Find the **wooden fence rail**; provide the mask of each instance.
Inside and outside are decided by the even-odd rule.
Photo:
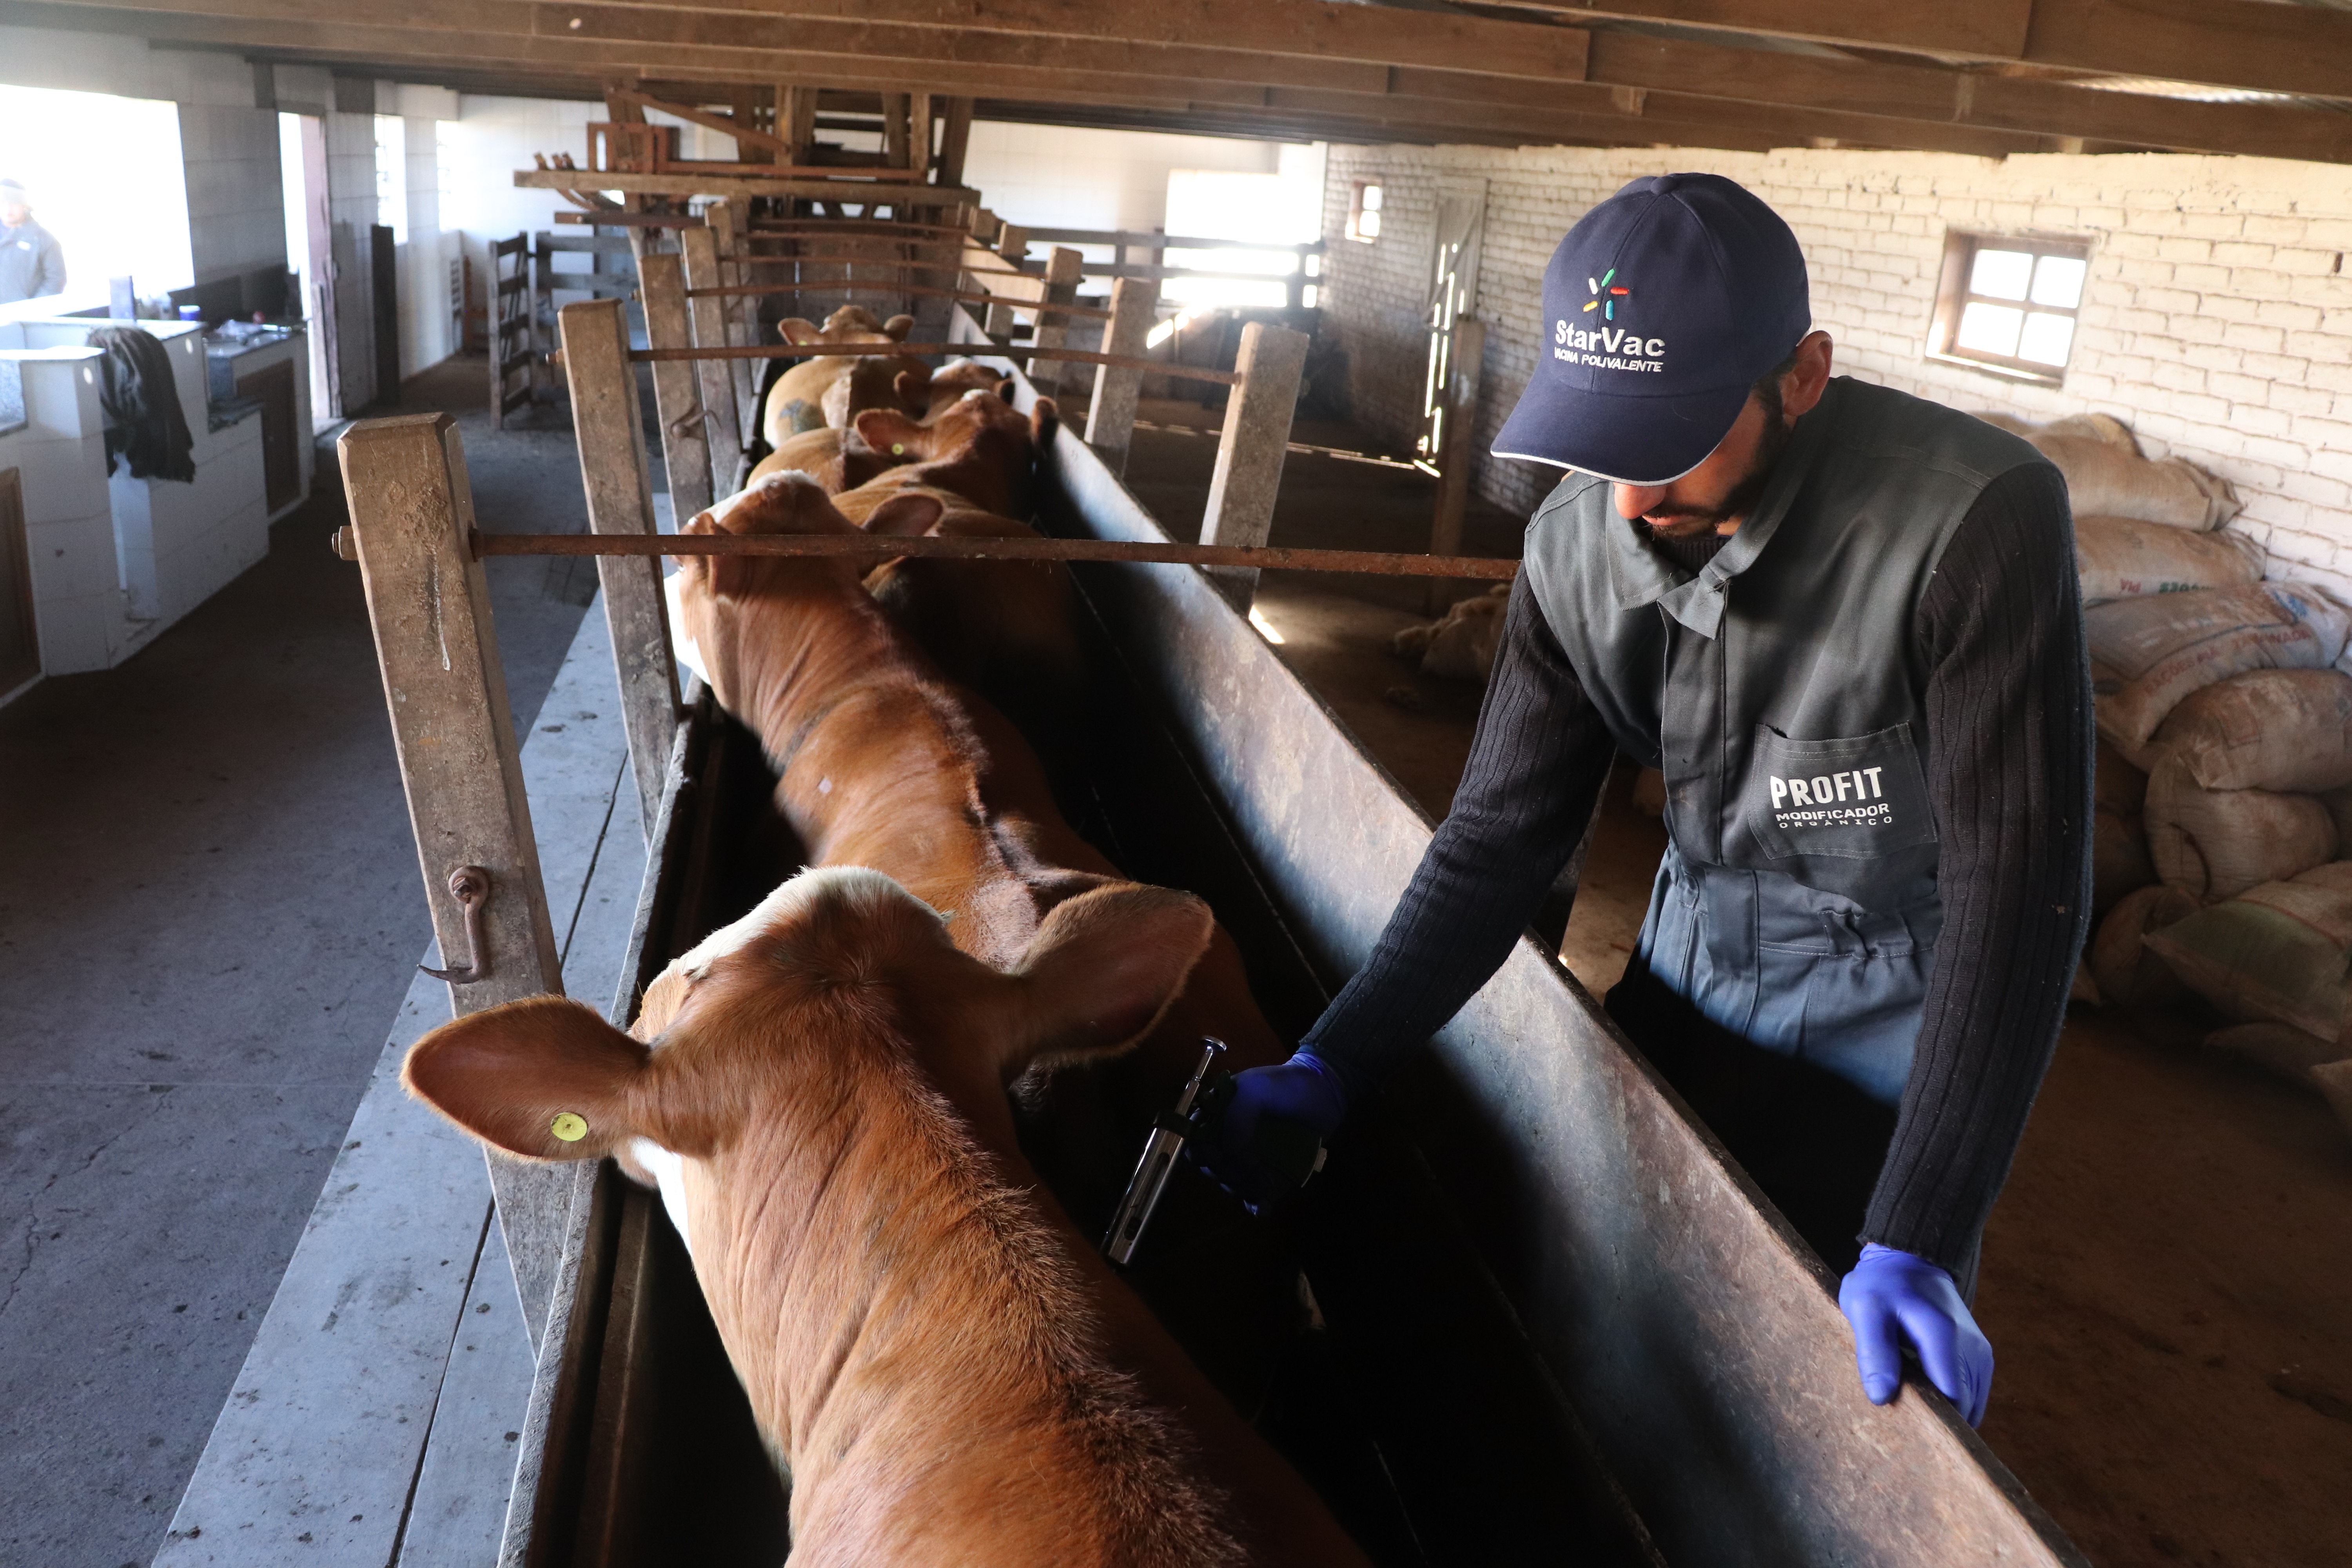
[[[1108,320],[1112,312],[1107,309],[1011,298],[988,293],[940,289],[925,285],[852,281],[847,279],[822,279],[812,282],[737,285],[707,290],[691,289],[687,292],[690,299],[707,293],[726,296],[751,296],[857,291],[908,295],[1033,310],[1052,310],[1072,316]]]
[[[1513,559],[1284,547],[1203,545],[1044,537],[960,538],[872,536],[862,534],[720,534],[662,535],[486,533],[476,530],[470,539],[476,559],[509,555],[727,557],[847,557],[878,562],[898,558],[1180,564],[1246,571],[1271,570],[1508,581],[1517,575],[1519,563]]]
[[[1245,384],[1246,370],[1230,372],[1078,350],[963,343],[900,343],[895,344],[822,343],[807,345],[784,344],[730,347],[632,350],[628,357],[633,363],[656,363],[677,360],[787,359],[819,357],[866,351],[911,355],[969,354],[978,346],[985,353],[1009,358],[1046,359],[1160,374],[1181,379],[1238,386]],[[1286,441],[1289,420],[1286,418],[1282,426]]]

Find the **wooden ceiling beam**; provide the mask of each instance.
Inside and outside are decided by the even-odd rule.
[[[2328,110],[2265,104],[2206,103],[2086,89],[2056,81],[1944,68],[1774,53],[1625,32],[1595,34],[1586,89],[1624,87],[1728,100],[1885,116],[2000,131],[2020,131],[2171,150],[2285,157],[2333,162],[2352,161],[2352,116]],[[1397,90],[1462,91],[1467,79],[1442,73],[1400,72]],[[1488,97],[1525,102],[1523,83],[1486,83]]]
[[[1034,70],[1150,79],[1157,88],[1183,84],[1192,96],[1236,104],[1259,87],[1386,94],[1607,112],[1614,89],[1644,89],[1782,108],[1914,120],[1941,130],[1906,136],[1877,126],[1872,142],[1968,152],[2004,145],[1989,134],[2059,136],[2179,151],[2352,161],[2352,117],[2269,103],[2193,103],[1933,66],[1774,52],[1621,31],[1590,37],[1584,81],[1501,78],[1423,65],[1384,66],[1203,47],[890,24],[736,13],[723,20],[724,45],[711,45],[713,14],[635,5],[547,5],[540,0],[415,0],[395,18],[354,22],[342,0],[89,0],[93,5],[150,14],[228,14],[282,24],[394,26],[454,37],[501,32],[535,43],[527,58],[551,63],[575,48],[599,68],[659,70],[707,66],[714,53],[740,76],[782,72],[830,80],[853,58],[882,62],[854,72],[863,80],[944,80],[911,62],[983,72],[988,89],[1032,101],[1055,96]],[[787,8],[813,0],[771,0]]]
[[[415,0],[395,16],[356,20],[343,0],[96,0],[43,10],[148,17],[155,29],[190,37],[203,17],[268,24],[267,37],[211,26],[205,37],[407,59],[478,48],[536,71],[869,83],[877,90],[993,91],[1002,100],[1203,101],[1245,109],[1291,90],[1393,99],[1370,123],[1418,123],[1446,102],[1553,113],[1622,113],[1629,92],[1650,97],[1651,115],[1731,130],[1737,122],[1699,99],[1811,117],[1862,115],[1916,125],[1823,123],[1805,136],[1997,155],[2047,147],[2042,136],[2171,150],[2352,161],[2352,115],[2279,105],[2185,102],[1942,67],[1783,53],[1620,31],[1591,36],[1581,81],[1475,74],[1422,64],[1394,66],[1186,45],[776,16],[777,9],[822,8],[833,0],[768,0],[758,14],[693,12],[659,5],[548,5],[537,0]],[[1495,118],[1451,112],[1434,121],[1498,129]],[[932,7],[936,0],[876,0],[877,8]],[[1523,133],[1538,135],[1542,120],[1527,117]],[[2085,0],[2036,0],[2044,6],[2082,5]]]
[[[2229,88],[2352,100],[2352,12],[2326,5],[2280,5],[2263,0],[1883,0],[1869,4],[1834,0],[1507,0],[1509,6],[1584,23],[1642,19],[1735,34],[1759,34],[1844,47],[1887,49],[1951,60],[2032,64],[2116,77],[2146,77]]]
[[[501,60],[541,69],[564,65],[608,78],[656,70],[664,76],[806,80],[834,86],[955,93],[1162,107],[1218,107],[1242,115],[1277,109],[1284,93],[1297,94],[1296,109],[1395,131],[1406,125],[1478,132],[1533,143],[1557,135],[1607,136],[1613,128],[1642,143],[1676,140],[1675,124],[1615,111],[1605,92],[1574,94],[1578,113],[1563,118],[1556,90],[1529,107],[1497,106],[1472,97],[1414,97],[1383,93],[1281,89],[1139,73],[1104,73],[1005,64],[974,65],[958,59],[887,60],[843,55],[733,49],[478,32],[453,25],[456,11],[478,9],[482,19],[496,17],[499,0],[422,0],[425,23],[313,19],[320,0],[211,0],[245,14],[233,17],[142,11],[151,28],[184,39],[377,58],[397,69],[406,61]],[[1739,133],[1744,142],[1778,133],[1791,139],[1854,135],[1850,116],[1811,117],[1759,110],[1752,129],[1730,117],[1703,114],[1693,122]]]

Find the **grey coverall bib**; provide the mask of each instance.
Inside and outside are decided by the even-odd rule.
[[[1981,489],[2003,471],[2042,458],[2025,441],[1939,405],[1842,377],[1797,425],[1752,515],[1695,577],[1661,556],[1613,507],[1608,480],[1572,475],[1538,510],[1528,530],[1526,567],[1538,605],[1621,750],[1665,773],[1669,840],[1639,940],[1636,960],[1712,1022],[1759,1047],[1813,1064],[1891,1107],[1906,1084],[1941,922],[1924,701],[1928,674],[1914,653],[1914,614],[1948,543]]]

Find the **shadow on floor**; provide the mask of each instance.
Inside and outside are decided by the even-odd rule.
[[[311,500],[272,530],[270,554],[119,668],[47,680],[0,711],[0,1562],[143,1565],[152,1554],[296,1243],[430,932],[357,572],[326,543],[346,515],[331,448]],[[488,429],[481,362],[457,361],[410,381],[397,411],[456,414],[484,528],[557,532],[584,528],[581,484],[563,409],[535,409],[507,433]],[[593,563],[488,562],[498,627],[517,721],[529,727],[595,586]]]

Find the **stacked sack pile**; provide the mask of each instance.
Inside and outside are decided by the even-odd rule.
[[[2352,1129],[2352,677],[2337,667],[2352,637],[2352,612],[2313,584],[2264,581],[2261,546],[2222,528],[2240,510],[2227,484],[2180,459],[2147,460],[2121,424],[2100,415],[2040,426],[1987,416],[2034,443],[2064,474],[2072,502],[2097,710],[2094,911],[2098,922],[2086,965],[2099,1000],[2155,1007],[2201,995],[2237,1022],[2208,1041],[2325,1093]]]

